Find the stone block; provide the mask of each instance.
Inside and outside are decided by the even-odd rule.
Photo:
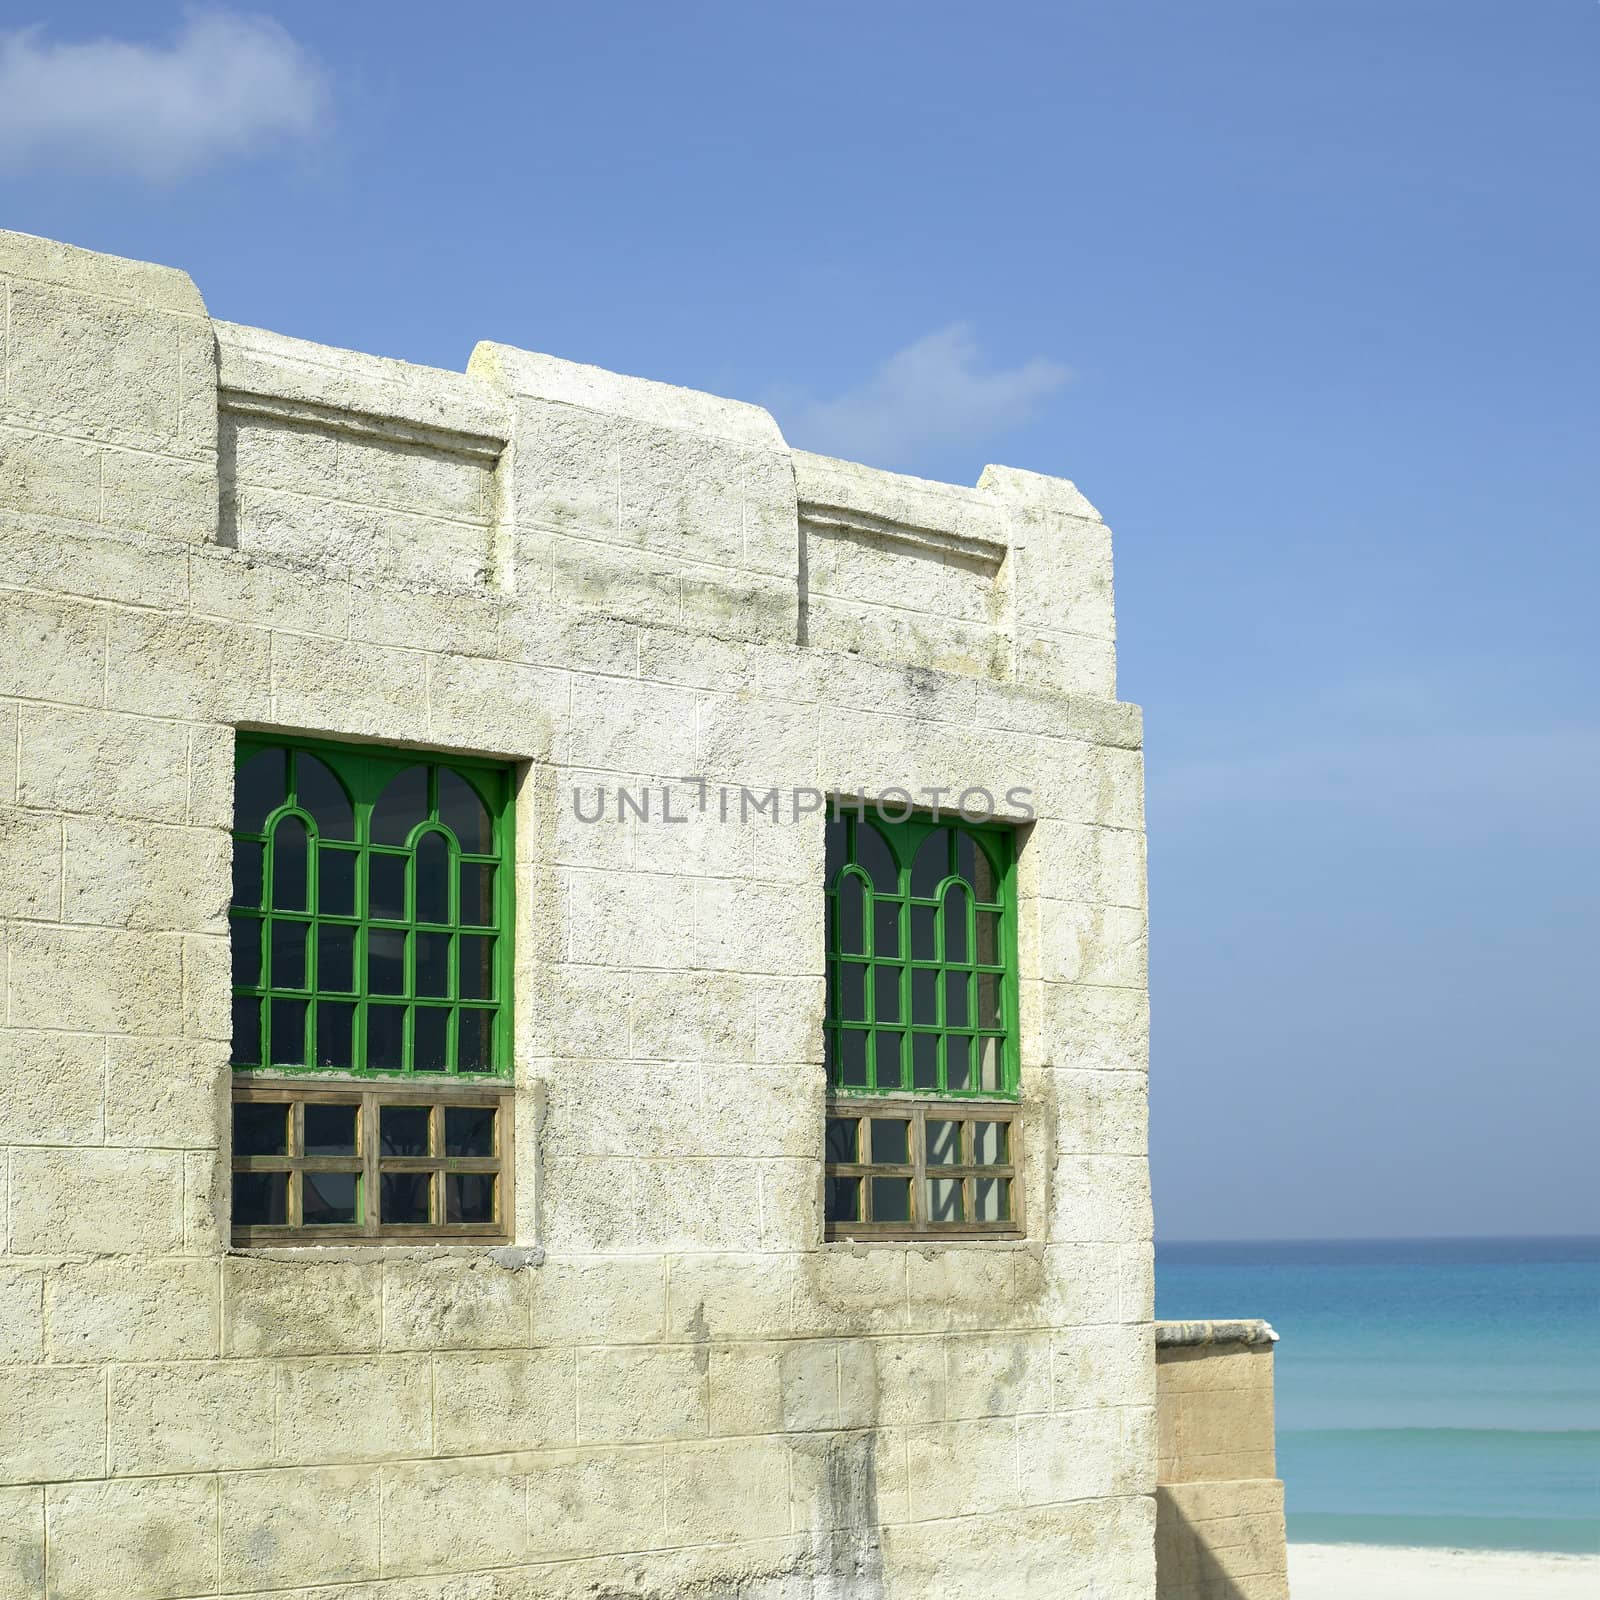
[[[425,1356],[397,1355],[369,1357],[343,1357],[282,1363],[278,1369],[277,1400],[278,1413],[277,1454],[279,1462],[311,1464],[383,1460],[427,1455],[432,1445],[433,1397],[430,1364]]]
[[[308,1355],[378,1350],[381,1344],[381,1262],[361,1263],[294,1261],[232,1257],[223,1262],[224,1353],[231,1356]]]
[[[187,811],[188,735],[182,724],[95,710],[35,706],[22,709],[18,737],[18,798],[21,804],[38,809],[160,822],[183,822]]]
[[[101,706],[106,686],[107,618],[117,615],[106,608],[84,604],[63,597],[7,590],[0,592],[0,623],[9,645],[0,664],[0,695],[83,706]]]
[[[429,739],[427,696],[427,657],[425,653],[300,635],[274,634],[272,652],[273,720],[281,725],[316,729],[329,735],[424,743]]]
[[[0,1365],[27,1365],[43,1360],[43,1275],[40,1271],[0,1266]]]
[[[452,1258],[438,1261],[387,1260],[383,1264],[383,1345],[386,1350],[466,1350],[516,1348],[528,1344],[530,1288],[534,1273]]]
[[[680,779],[697,773],[697,696],[675,687],[646,684],[635,680],[580,675],[573,678],[569,728],[562,760],[584,770]]]
[[[11,1157],[10,1229],[13,1252],[19,1255],[105,1254],[172,1255],[184,1250],[182,1157],[176,1152],[58,1147],[14,1150]]]
[[[32,920],[56,920],[60,917],[62,824],[57,818],[0,807],[0,916]]]
[[[46,1285],[50,1359],[61,1362],[196,1360],[218,1356],[220,1337],[220,1271],[216,1261],[193,1259],[121,1259],[112,1257],[60,1265],[50,1273]]]
[[[382,1539],[384,1573],[392,1575],[451,1573],[512,1566],[524,1560],[527,1554],[526,1487],[527,1461],[514,1456],[490,1456],[472,1460],[433,1461],[386,1467],[383,1473]]]
[[[48,1493],[49,1587],[50,1600],[100,1600],[111,1594],[122,1600],[174,1600],[178,1597],[216,1592],[219,1577],[217,1532],[218,1480],[213,1476],[154,1477],[52,1486]]]
[[[1086,906],[1064,901],[1043,900],[1039,902],[1041,949],[1040,975],[1048,982],[1142,989],[1147,986],[1148,933],[1145,913],[1131,908]]]
[[[18,1028],[0,1032],[0,1145],[93,1145],[102,1142],[106,1046],[103,1039],[91,1035],[36,1031]]]
[[[105,695],[108,709],[189,720],[255,722],[271,721],[272,690],[270,636],[264,629],[142,611],[120,610],[111,612],[106,647]]]
[[[218,829],[112,821],[70,816],[64,820],[62,921],[163,931],[194,930],[224,931],[230,892],[231,841]]]
[[[696,885],[693,879],[633,873],[580,871],[567,873],[570,955],[587,963],[619,968],[652,967],[683,970],[694,966],[697,947],[694,924]]]
[[[682,1060],[688,1043],[695,1058],[706,1063],[773,1059],[760,1052],[756,986],[749,979],[733,973],[653,970],[632,972],[630,984],[631,1055],[638,1060]],[[790,1011],[780,990],[773,995],[779,1028]],[[816,985],[819,1001],[817,1032],[820,1036],[820,1006],[821,984]]]
[[[0,1489],[0,1581],[5,1585],[0,1590],[8,1600],[45,1600],[46,1544],[45,1489],[39,1486],[19,1486]]]
[[[781,1440],[755,1440],[720,1440],[681,1445],[667,1451],[664,1460],[666,1533],[669,1541],[675,1544],[744,1541],[789,1531],[789,1450]]]
[[[303,569],[224,547],[211,546],[194,551],[189,572],[190,605],[195,616],[259,625],[268,618],[281,631],[310,633],[340,639],[350,634],[357,615],[365,615],[369,601],[353,602],[350,582],[345,578],[318,571],[313,582]],[[381,643],[390,641],[363,630],[356,635]]]
[[[787,1337],[794,1325],[790,1307],[802,1263],[786,1256],[721,1253],[675,1257],[671,1260],[668,1299],[669,1337],[699,1340],[770,1339]]]
[[[180,541],[192,548],[213,537],[217,525],[218,479],[214,462],[190,463],[166,457],[122,450],[101,451],[101,524],[106,528]]]
[[[705,1437],[708,1430],[708,1351],[690,1346],[655,1348],[640,1347],[579,1351],[577,1438],[584,1443],[642,1443]]]
[[[1018,1423],[1020,1489],[1023,1503],[1033,1504],[1092,1499],[1117,1494],[1122,1462],[1122,1413],[1117,1407],[1020,1417]]]
[[[843,1246],[810,1252],[796,1260],[789,1270],[796,1279],[791,1303],[794,1332],[810,1335],[832,1334],[858,1336],[904,1330],[909,1324],[907,1305],[907,1264],[911,1251]]]
[[[1152,1405],[1155,1397],[1155,1369],[1153,1331],[1149,1324],[1113,1324],[1096,1327],[1061,1329],[1054,1334],[1052,1346],[1054,1405],[1058,1411],[1076,1411],[1097,1407]]]
[[[105,1138],[109,1145],[216,1150],[226,1144],[231,1077],[226,1048],[196,1040],[111,1038],[105,1049]]]
[[[893,1429],[861,1432],[819,1433],[791,1438],[791,1519],[796,1529],[846,1536],[826,1551],[826,1565],[836,1572],[858,1570],[862,1557],[869,1561],[883,1525],[906,1521],[909,1515],[906,1491],[906,1446],[904,1434]]]
[[[1151,1237],[1153,1225],[1150,1202],[1148,1164],[1143,1157],[1106,1155],[1062,1156],[1058,1161],[1053,1199],[1054,1236],[1086,1242],[1136,1243]]]
[[[11,805],[17,800],[18,704],[14,701],[0,700],[0,804]]]
[[[225,1474],[220,1477],[221,1589],[231,1593],[375,1579],[380,1573],[382,1483],[378,1467],[316,1467]]]
[[[148,1366],[118,1365],[110,1368],[108,1468],[113,1477],[271,1466],[274,1454],[274,1430],[277,1399],[274,1368],[271,1362],[185,1362]]]
[[[659,1446],[627,1449],[604,1449],[542,1454],[527,1467],[528,1554],[530,1558],[563,1559],[612,1552],[651,1550],[667,1542],[663,1526],[663,1452]]]
[[[907,1429],[907,1472],[909,1508],[912,1519],[972,1516],[1016,1505],[1018,1493],[1017,1420],[1009,1417],[934,1424]]]
[[[13,426],[0,426],[0,507],[24,516],[48,516],[93,525],[98,524],[101,507],[101,452],[96,446],[75,440],[23,431]]]
[[[1041,990],[1040,1022],[1042,1063],[1058,1067],[1143,1072],[1148,1068],[1148,996],[1140,989],[1097,988],[1078,984],[1046,983]]]
[[[8,1484],[97,1477],[104,1473],[106,1445],[105,1376],[101,1370],[78,1366],[0,1367],[0,1413],[8,1420],[0,1435],[0,1483]]]
[[[912,1338],[879,1338],[842,1342],[839,1347],[839,1390],[840,1426],[853,1428],[903,1427],[908,1424],[941,1421],[947,1416],[947,1376],[944,1343],[936,1336]]]
[[[476,1352],[438,1355],[433,1360],[436,1450],[442,1455],[470,1455],[569,1446],[575,1443],[576,1405],[576,1356],[572,1350],[540,1350],[505,1353]]]
[[[660,1251],[736,1249],[750,1242],[750,1219],[761,1219],[763,1168],[753,1161],[682,1159],[634,1160],[638,1210],[638,1244],[648,1249]]]
[[[12,934],[10,979],[11,1019],[19,1026],[139,1034],[179,1032],[183,1003],[182,960],[179,942],[175,937],[137,931],[21,925]]]
[[[1052,1405],[1050,1336],[1043,1333],[983,1333],[951,1336],[946,1342],[946,1415],[953,1420],[1045,1411]]]
[[[1143,1156],[1147,1148],[1148,1112],[1147,1080],[1143,1074],[1091,1071],[1058,1071],[1049,1075],[1056,1109],[1055,1138],[1057,1152],[1069,1155]]]
[[[550,1257],[528,1278],[531,1297],[531,1338],[534,1345],[592,1344],[619,1345],[658,1342],[664,1334],[666,1291],[664,1263],[660,1256],[573,1258]]]
[[[428,707],[432,736],[459,748],[540,761],[551,759],[567,717],[570,675],[550,669],[497,662],[470,655],[435,655],[428,660]]]

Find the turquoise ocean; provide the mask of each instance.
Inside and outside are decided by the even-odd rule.
[[[1577,1552],[1600,1552],[1600,1238],[1158,1244],[1157,1316],[1170,1319],[1264,1317],[1280,1334],[1275,1363],[1278,1464],[1285,1485],[1290,1541]]]

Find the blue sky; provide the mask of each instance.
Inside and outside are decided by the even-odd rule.
[[[1599,899],[1596,423],[1600,7],[1587,0],[1289,0],[1282,3],[807,4],[278,4],[240,11],[0,3],[0,224],[189,269],[216,316],[452,368],[484,337],[770,404],[794,443],[961,482],[994,460],[1073,477],[1116,532],[1123,695],[1146,706],[1151,844],[1154,1156],[1158,1231],[1167,1238],[1594,1230]]]

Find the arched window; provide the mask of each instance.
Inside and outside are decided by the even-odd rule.
[[[1016,1099],[1018,1081],[1013,832],[1003,827],[914,818],[892,823],[846,812],[828,823],[826,1055],[832,1096],[827,1141],[827,1217],[832,1233],[1009,1231],[1015,1223],[1012,1111],[984,1106]]]
[[[365,748],[285,743],[245,734],[237,756],[232,909],[234,1066],[241,1076],[236,1096],[235,1227],[255,1239],[317,1227],[320,1236],[395,1237],[395,1229],[504,1232],[504,1197],[498,1194],[498,1081],[509,1077],[512,875],[510,771],[501,766]],[[393,1080],[401,1088],[350,1093],[265,1087],[268,1075],[289,1082],[312,1077]],[[488,1109],[491,1133],[467,1137],[462,1119]],[[263,1118],[282,1134],[261,1148]],[[425,1104],[405,1083],[434,1086]],[[402,1138],[403,1112],[421,1128]],[[340,1136],[323,1136],[347,1112]]]

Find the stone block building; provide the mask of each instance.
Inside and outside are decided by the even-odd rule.
[[[184,273],[1,233],[0,282],[0,1590],[6,1600],[297,1595],[309,1600],[553,1600],[557,1597],[1149,1597],[1155,1593],[1156,1374],[1147,1157],[1144,842],[1139,710],[1115,699],[1110,534],[1071,483],[996,466],[965,489],[793,451],[764,410],[486,342],[460,372],[427,369],[214,321]]]

